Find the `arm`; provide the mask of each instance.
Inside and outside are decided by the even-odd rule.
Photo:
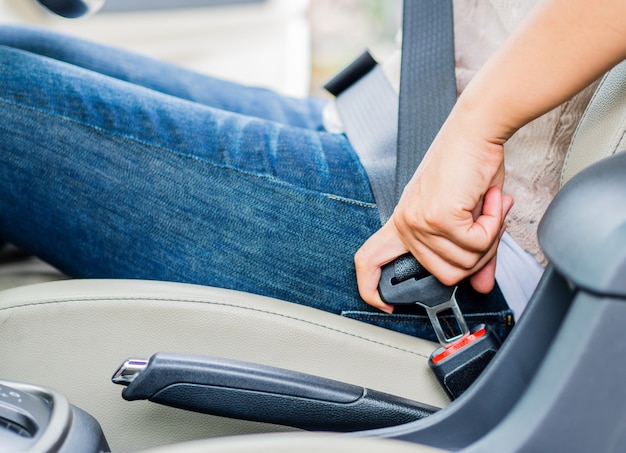
[[[514,201],[502,192],[504,177],[503,145],[519,128],[564,102],[626,57],[626,3],[622,0],[543,0],[534,8],[525,21],[489,60],[464,91],[430,148],[422,163],[407,186],[390,221],[369,239],[355,255],[359,291],[365,301],[390,313],[392,309],[380,300],[377,290],[381,267],[408,250],[442,282],[451,285],[470,275],[472,284],[480,292],[489,292],[494,285],[496,248],[504,228],[504,219]]]

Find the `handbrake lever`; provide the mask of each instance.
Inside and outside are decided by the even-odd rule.
[[[399,425],[423,418],[435,412],[439,408],[358,386],[293,371],[256,364],[212,357],[159,352],[148,360],[132,359],[125,361],[115,373],[112,379],[114,383],[126,386],[122,393],[125,400],[148,400],[165,405],[198,412],[239,419],[264,422],[317,431],[351,432]]]

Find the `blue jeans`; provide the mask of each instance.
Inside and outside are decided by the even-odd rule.
[[[1,26],[0,37],[0,237],[30,251],[74,277],[129,278],[185,282],[234,289],[269,296],[377,323],[403,332],[430,337],[430,326],[418,327],[412,314],[387,316],[371,308],[358,297],[352,255],[381,224],[366,174],[345,135],[325,133],[321,119],[324,100],[287,98],[265,89],[246,87],[201,75],[141,56],[33,28]]]

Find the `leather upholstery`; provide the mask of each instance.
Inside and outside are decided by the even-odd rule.
[[[561,187],[581,170],[601,159],[622,151],[626,148],[626,96],[626,61],[615,67],[605,75],[595,92],[575,132],[562,170],[561,181]]]
[[[90,413],[100,422],[113,449],[127,451],[182,441],[210,437],[280,430],[284,428],[191,413],[146,402],[125,402],[120,395],[122,388],[111,383],[110,377],[123,360],[131,357],[147,358],[157,351],[196,353],[256,362],[306,372],[361,385],[441,407],[449,402],[428,368],[427,361],[436,344],[317,310],[264,297],[207,287],[172,283],[124,280],[69,280],[15,288],[0,293],[0,343],[6,346],[0,350],[0,375],[7,380],[35,383],[64,393],[72,403]]]
[[[385,439],[362,438],[323,434],[289,434],[275,434],[260,436],[243,436],[236,438],[192,442],[163,447],[143,452],[144,453],[278,453],[317,453],[321,452],[330,453],[347,453],[351,452],[366,453],[436,453],[444,451],[434,448]]]

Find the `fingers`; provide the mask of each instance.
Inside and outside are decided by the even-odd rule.
[[[493,290],[495,283],[495,275],[497,258],[496,253],[499,242],[506,229],[505,225],[503,222],[498,239],[494,244],[494,255],[487,263],[487,264],[470,277],[470,283],[475,290],[481,293],[486,294]],[[513,198],[508,195],[503,195],[502,200],[502,208],[503,218],[505,218],[513,205]]]
[[[384,303],[380,297],[378,290],[378,285],[381,275],[381,267],[392,261],[397,257],[407,252],[406,248],[400,240],[391,222],[389,222],[376,233],[369,238],[357,252],[354,257],[356,272],[357,282],[361,298],[367,303],[385,312],[389,313],[393,313],[393,306]]]
[[[492,291],[495,285],[495,273],[497,257],[495,256],[488,261],[488,263],[484,267],[470,277],[470,284],[477,292],[481,293],[486,294]]]
[[[404,212],[395,212],[392,219],[406,247],[425,267],[445,284],[451,285],[481,269],[493,255],[493,243],[498,240],[503,223],[506,209],[510,209],[512,198],[503,196],[499,188],[494,186],[488,190],[482,200],[482,211],[476,218],[471,211],[465,211],[451,220],[435,222],[431,221],[422,222],[409,220]]]
[[[378,292],[378,286],[381,275],[381,267],[403,254],[409,251],[436,277],[446,285],[454,285],[464,278],[470,277],[470,282],[477,291],[486,293],[492,290],[495,282],[496,254],[499,240],[505,230],[504,219],[513,205],[513,200],[510,196],[502,194],[499,188],[493,186],[485,195],[482,205],[482,211],[469,228],[465,228],[465,235],[458,233],[450,239],[438,232],[430,237],[430,242],[414,240],[406,244],[394,221],[390,221],[368,239],[355,255],[355,263],[359,293],[365,302],[387,313],[393,313],[393,307],[383,302]]]

